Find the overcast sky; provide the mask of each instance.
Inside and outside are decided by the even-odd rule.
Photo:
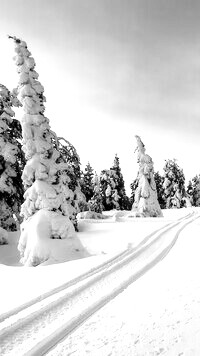
[[[200,174],[200,139],[200,1],[188,0],[35,0],[0,0],[0,36],[1,44],[0,71],[1,83],[11,88],[17,85],[16,69],[12,58],[14,54],[14,47],[12,41],[6,38],[6,34],[15,35],[25,40],[36,62],[36,70],[39,74],[39,79],[44,86],[47,100],[46,107],[46,114],[53,130],[70,141],[77,149],[84,167],[88,160],[98,173],[103,169],[110,168],[116,152],[119,157],[123,175],[128,187],[137,174],[137,165],[134,151],[136,143],[133,135],[140,135],[146,147],[147,153],[153,157],[155,170],[162,172],[165,159],[176,158],[183,169],[188,180],[196,174]]]

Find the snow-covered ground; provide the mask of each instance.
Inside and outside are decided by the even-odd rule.
[[[166,257],[157,263],[163,256],[158,258],[151,269],[147,268],[149,256],[145,247],[139,261],[136,256],[133,268],[142,265],[146,273],[132,283],[122,292],[108,301],[80,326],[70,334],[53,349],[49,351],[49,355],[89,355],[99,356],[118,355],[122,356],[164,355],[191,356],[200,354],[200,285],[199,274],[200,266],[199,253],[200,243],[199,239],[200,229],[199,209],[164,210],[164,218],[132,218],[128,216],[130,212],[107,212],[107,219],[99,220],[80,219],[79,224],[79,231],[74,239],[52,241],[52,249],[54,253],[49,261],[36,268],[22,267],[19,262],[19,255],[17,251],[17,233],[10,234],[8,245],[0,246],[0,257],[1,269],[0,318],[10,311],[67,282],[112,258],[124,250],[138,249],[138,245],[154,232],[162,227],[194,212],[192,218],[184,220],[180,224],[188,223],[180,233],[175,244]],[[166,244],[171,240],[168,232],[164,238],[162,244]],[[157,250],[164,247],[155,244],[151,253],[156,254]],[[16,355],[15,348],[12,352],[3,354],[10,355]],[[58,244],[63,244],[63,248],[57,248]],[[94,300],[91,295],[91,305]]]

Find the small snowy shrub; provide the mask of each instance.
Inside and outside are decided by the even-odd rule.
[[[78,213],[77,218],[80,219],[106,219],[106,215],[105,217],[103,214],[92,211],[86,211]]]

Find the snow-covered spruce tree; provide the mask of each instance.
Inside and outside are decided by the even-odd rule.
[[[134,210],[137,217],[156,217],[163,216],[158,202],[157,195],[156,186],[154,178],[153,162],[151,157],[145,153],[145,147],[139,136],[135,136],[137,143],[136,151],[138,152],[137,159],[139,164],[139,168],[138,177],[139,181],[138,186],[135,193],[135,201],[133,205],[132,210]]]
[[[55,133],[53,141],[54,141],[54,147],[58,150],[61,156],[61,160],[67,164],[67,173],[70,179],[68,185],[68,186],[73,193],[70,197],[70,201],[71,205],[75,208],[73,212],[73,216],[71,218],[75,228],[78,232],[77,218],[76,217],[78,212],[82,211],[83,208],[86,204],[86,198],[81,188],[81,179],[80,160],[79,156],[74,146],[68,141],[62,137],[57,137]]]
[[[200,175],[195,175],[197,176],[193,177],[191,181],[189,181],[187,188],[187,194],[189,198],[192,205],[196,207],[199,207],[200,205]]]
[[[13,118],[15,114],[12,108],[13,106],[18,107],[21,105],[14,92],[11,93],[4,85],[0,84],[0,227],[8,231],[12,231],[17,230],[16,220],[19,217],[20,207],[23,200],[23,188],[21,176],[24,161],[23,160],[20,143],[17,139],[20,139],[20,125],[18,121]],[[2,242],[0,237],[0,239],[0,245]]]
[[[164,198],[166,201],[166,208],[180,208],[185,206],[185,200],[186,196],[185,187],[185,177],[183,171],[178,165],[175,159],[171,160],[172,159],[169,159],[165,161],[164,172],[164,180],[163,184],[164,192]]]
[[[97,174],[96,171],[93,179],[94,193],[91,199],[89,200],[88,205],[90,210],[95,212],[98,213],[102,213],[102,212],[104,209],[102,202],[102,197],[100,189],[100,179]]]
[[[82,172],[81,186],[82,192],[84,193],[87,203],[93,197],[94,193],[94,171],[89,162],[88,162],[85,168],[84,172]]]
[[[100,192],[102,200],[103,210],[105,210],[120,209],[119,200],[120,198],[117,191],[116,187],[116,183],[117,176],[115,171],[110,169],[111,170],[102,170],[100,174]]]
[[[154,173],[154,178],[156,185],[158,201],[160,205],[161,209],[165,209],[166,207],[166,201],[164,197],[164,189],[163,185],[164,181],[164,177],[160,175],[160,174],[158,171]]]
[[[125,210],[131,208],[130,204],[129,199],[126,194],[124,181],[120,166],[119,159],[116,153],[114,160],[113,167],[112,165],[111,170],[115,172],[115,174],[113,178],[115,182],[115,189],[117,190],[117,194],[119,197],[118,202],[120,211],[121,210]]]
[[[50,257],[50,252],[48,248],[48,240],[51,238],[66,238],[74,235],[74,227],[70,219],[73,218],[75,208],[71,205],[70,201],[73,194],[72,190],[68,186],[70,179],[68,175],[68,165],[64,162],[60,153],[54,147],[50,128],[49,121],[44,115],[45,108],[44,105],[45,98],[43,93],[44,89],[38,80],[38,75],[35,69],[35,62],[29,51],[25,42],[14,37],[15,49],[16,54],[15,59],[19,76],[18,91],[18,95],[23,107],[24,115],[21,120],[23,141],[23,148],[27,162],[23,172],[22,178],[26,191],[24,195],[25,200],[21,208],[21,214],[24,220],[22,224],[22,231],[19,242],[18,248],[22,256],[21,260],[23,264],[36,266]]]

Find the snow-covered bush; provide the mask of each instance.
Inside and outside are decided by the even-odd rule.
[[[13,231],[17,229],[16,222],[14,215],[18,218],[21,204],[23,199],[23,188],[21,176],[22,173],[23,159],[19,140],[21,135],[19,122],[13,118],[15,114],[12,108],[13,106],[17,107],[21,105],[14,92],[11,93],[4,85],[0,84],[0,226],[5,229]]]
[[[101,213],[99,213],[92,211],[84,211],[79,213],[78,212],[77,218],[80,219],[97,219],[97,220],[101,219],[105,219],[108,218]]]
[[[19,244],[19,248],[22,253],[22,259],[26,264],[26,260],[31,256],[31,262],[34,266],[47,257],[48,253],[45,248],[41,248],[41,252],[39,256],[36,250],[40,247],[36,244],[41,241],[38,229],[33,230],[34,222],[41,210],[41,214],[45,211],[51,212],[51,217],[55,214],[56,218],[58,214],[63,218],[60,222],[61,226],[57,226],[57,228],[52,230],[52,225],[50,225],[50,231],[44,235],[48,238],[52,237],[61,237],[60,232],[63,228],[66,232],[66,237],[68,232],[73,229],[72,223],[74,215],[76,214],[76,207],[70,204],[74,196],[74,192],[69,188],[70,178],[68,174],[70,167],[63,159],[61,155],[54,145],[55,134],[50,129],[49,121],[44,115],[45,108],[44,103],[45,99],[44,94],[44,88],[38,80],[38,75],[35,69],[35,62],[29,51],[25,42],[14,37],[15,49],[16,54],[15,59],[19,76],[18,91],[18,95],[23,107],[24,115],[21,120],[23,141],[23,148],[27,162],[22,177],[25,189],[25,200],[22,206],[21,211],[26,227],[20,238]],[[67,228],[70,223],[72,228]],[[40,222],[39,227],[41,226],[42,222]],[[37,241],[31,242],[35,239]]]

